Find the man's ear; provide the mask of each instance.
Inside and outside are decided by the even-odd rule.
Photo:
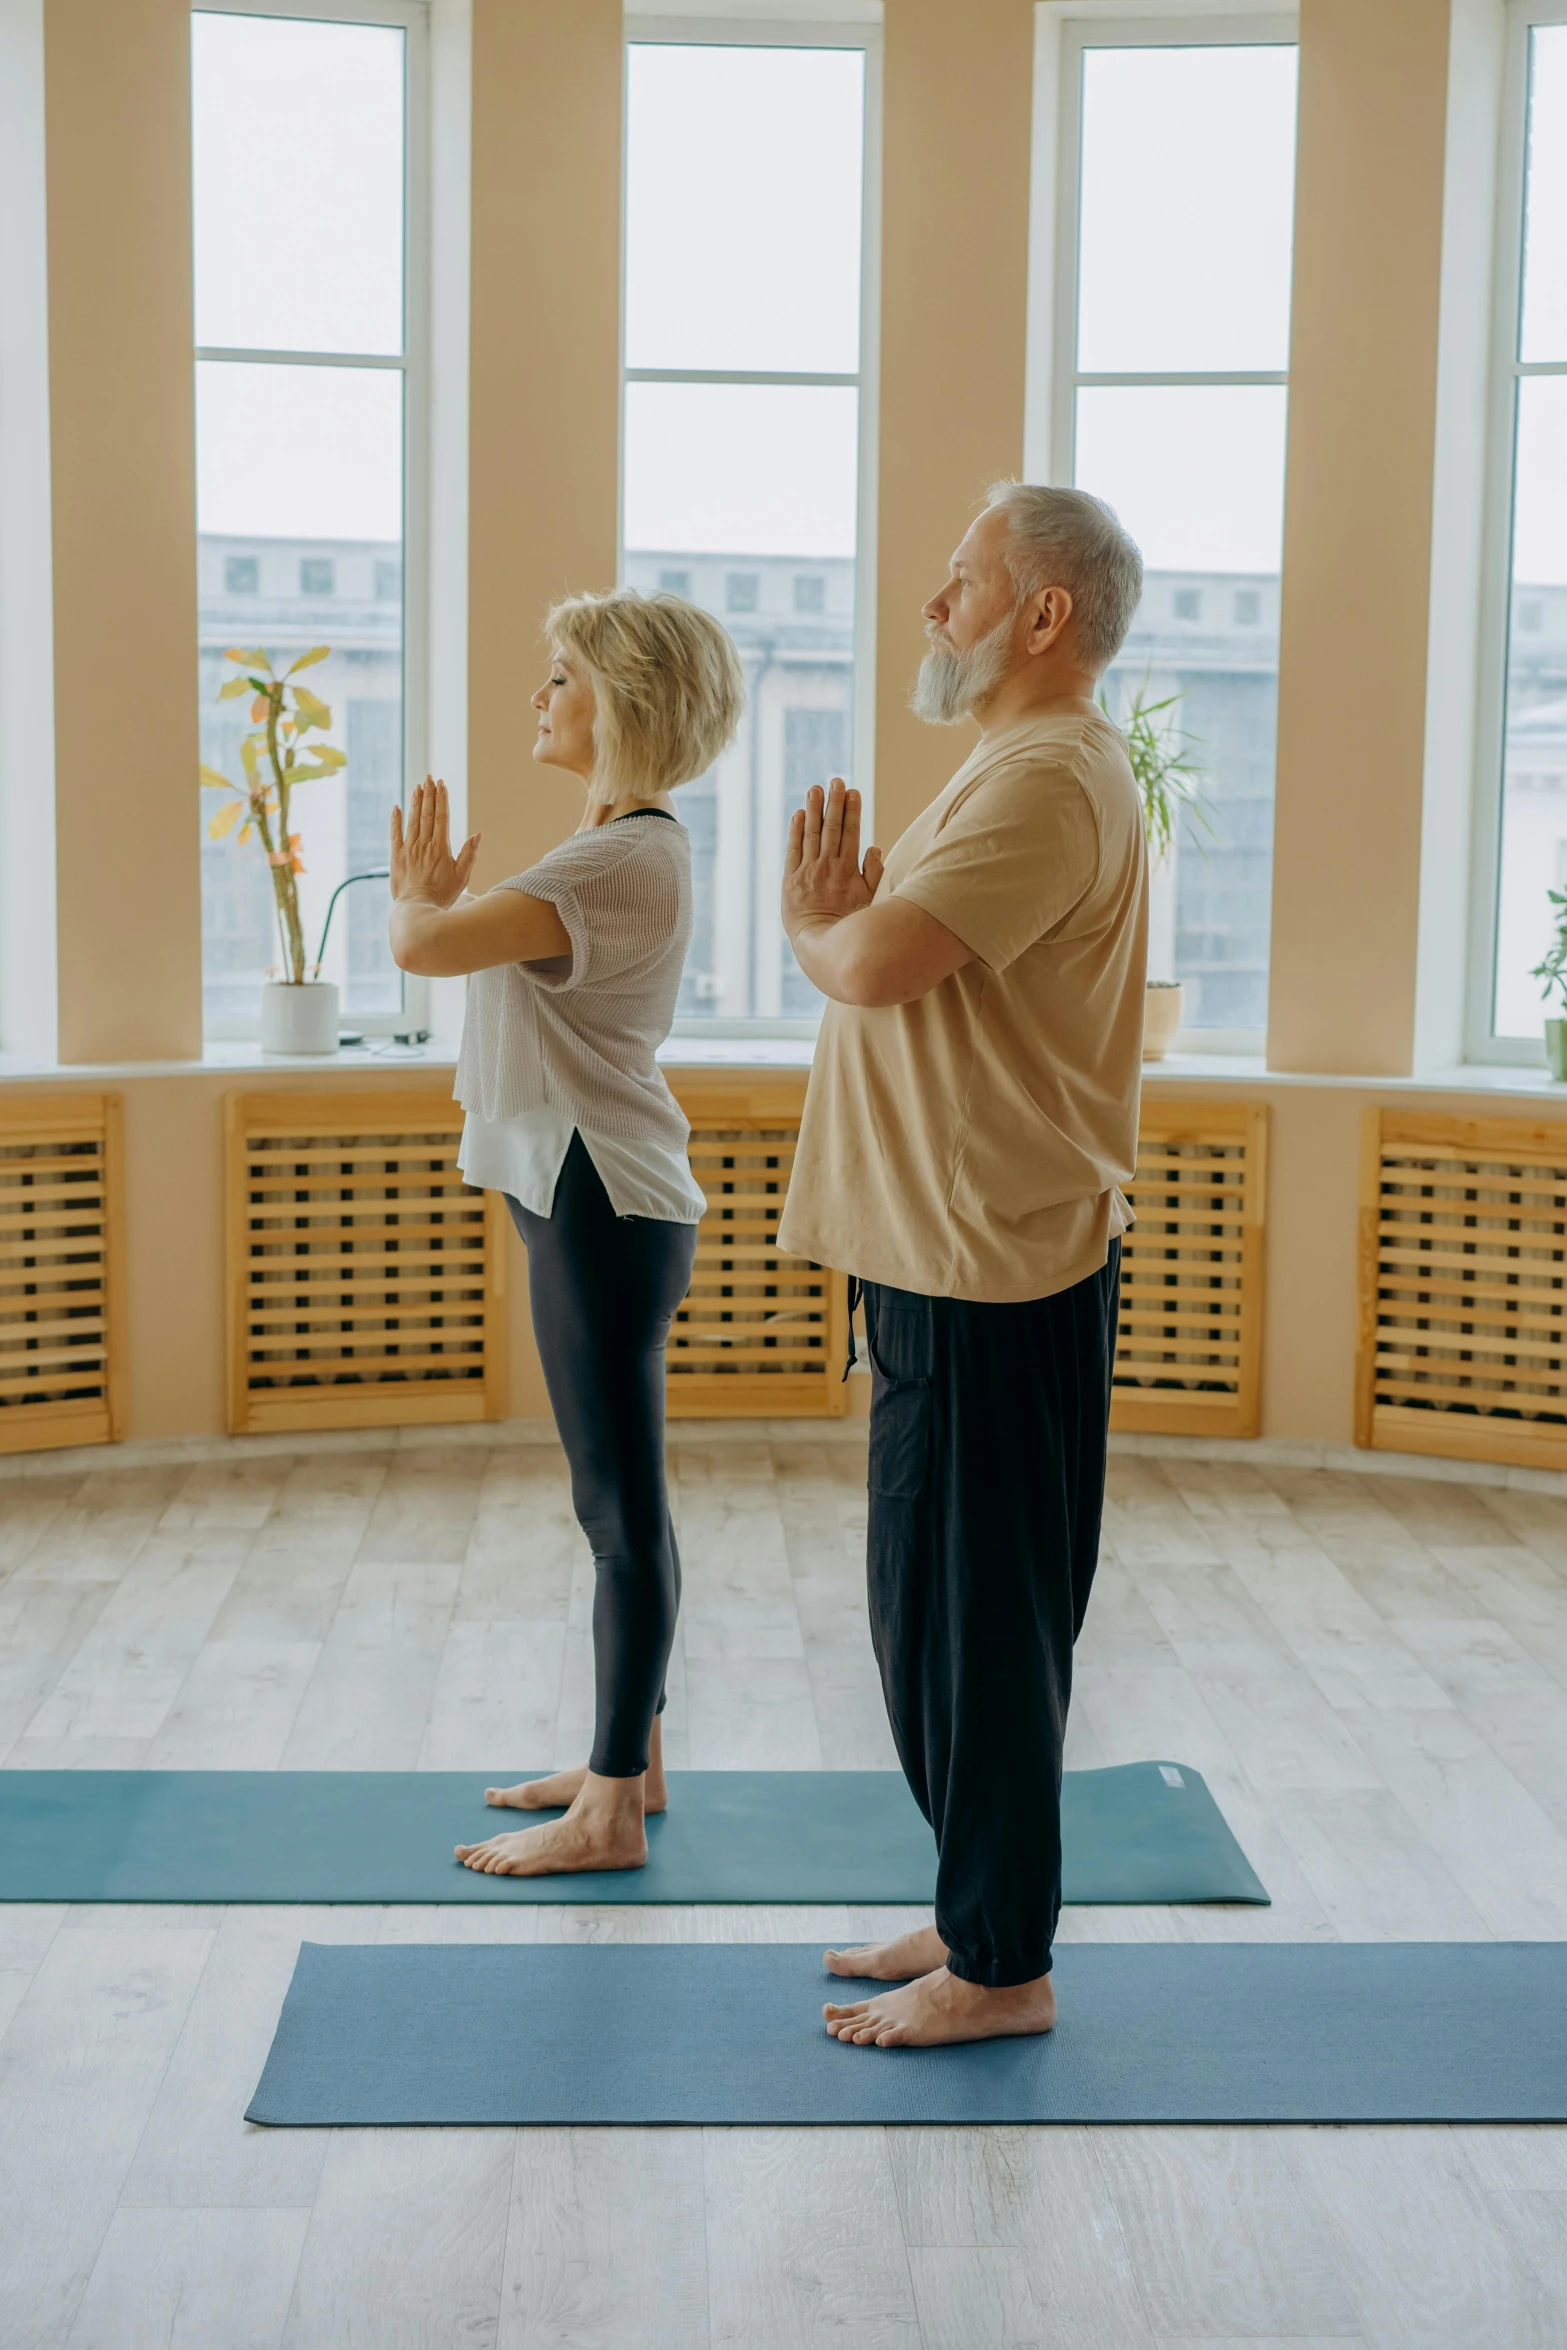
[[[1073,607],[1073,599],[1065,587],[1053,586],[1042,591],[1037,601],[1027,638],[1027,651],[1036,655],[1045,653],[1058,641],[1069,622]]]

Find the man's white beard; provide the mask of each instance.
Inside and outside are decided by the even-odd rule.
[[[1015,613],[1010,613],[994,629],[965,652],[937,640],[934,623],[930,625],[931,647],[922,661],[910,699],[913,715],[925,722],[938,725],[958,724],[995,689],[1006,673]]]

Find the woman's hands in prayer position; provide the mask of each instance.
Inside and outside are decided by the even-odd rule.
[[[571,953],[571,940],[554,905],[505,886],[475,898],[464,895],[483,836],[473,835],[454,856],[451,849],[448,793],[444,783],[429,778],[415,790],[405,823],[399,808],[391,813],[389,941],[394,960],[402,970],[426,976],[457,976],[504,964],[560,957]]]
[[[445,782],[428,778],[414,792],[405,825],[402,809],[394,806],[391,815],[390,892],[393,900],[418,899],[443,909],[452,905],[465,889],[474,866],[482,835],[472,835],[454,857],[450,844],[450,809]]]

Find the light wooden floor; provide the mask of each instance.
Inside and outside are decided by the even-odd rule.
[[[836,2350],[1129,2350],[1151,2341],[1525,2350],[1567,2343],[1567,2131],[1523,2128],[266,2132],[242,2124],[300,1938],[838,1938],[907,1913],[779,1910],[210,1910],[0,1906],[0,2342],[5,2350],[292,2345],[567,2350],[834,2345]],[[1271,1911],[1067,1911],[1070,1938],[1567,1938],[1567,1504],[1518,1492],[1140,1459],[1115,1463],[1104,1562],[1081,1649],[1069,1763],[1170,1756],[1203,1770],[1274,1896]],[[10,1766],[518,1768],[581,1759],[590,1719],[586,1560],[555,1453],[469,1451],[429,1448],[67,1476],[0,1485],[0,1763]],[[891,1765],[862,1609],[863,1452],[856,1443],[721,1441],[687,1428],[673,1442],[687,1590],[669,1720],[671,1760],[694,1767]]]

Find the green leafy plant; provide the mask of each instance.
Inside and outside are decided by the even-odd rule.
[[[1563,1015],[1567,1015],[1567,890],[1548,890],[1547,895],[1554,912],[1556,931],[1553,942],[1542,960],[1532,968],[1530,975],[1540,980],[1542,999],[1548,1000],[1554,987],[1561,999]]]
[[[223,657],[240,671],[223,682],[216,699],[225,702],[249,693],[252,730],[238,746],[245,780],[240,784],[203,763],[199,771],[200,787],[231,795],[208,823],[208,836],[217,841],[236,831],[240,844],[255,834],[270,870],[286,981],[295,985],[304,983],[306,959],[297,892],[297,876],[304,872],[300,834],[290,830],[292,793],[300,784],[344,769],[347,754],[322,740],[308,746],[304,738],[311,732],[324,733],[333,723],[330,707],[304,686],[292,682],[298,672],[327,658],[331,648],[323,646],[308,650],[279,675],[266,651],[228,650]]]
[[[1146,677],[1117,721],[1103,692],[1099,696],[1101,706],[1122,732],[1141,802],[1150,858],[1156,865],[1168,856],[1174,844],[1183,811],[1189,811],[1195,824],[1211,838],[1215,831],[1200,789],[1204,771],[1190,754],[1199,741],[1182,730],[1168,715],[1184,696],[1178,692],[1150,702]]]

